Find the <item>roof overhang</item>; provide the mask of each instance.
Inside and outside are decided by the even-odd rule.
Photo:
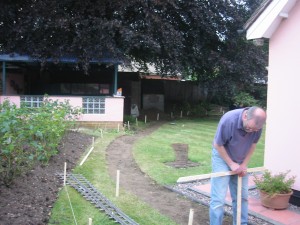
[[[261,4],[265,7],[260,7],[247,22],[244,27],[246,31],[246,37],[249,41],[249,39],[270,38],[279,26],[282,20],[288,18],[288,14],[298,0],[266,0]]]
[[[22,55],[15,53],[11,53],[13,54],[0,54],[0,61],[5,62],[14,62],[37,63],[43,61],[40,59],[34,58],[28,55]],[[46,59],[46,62],[65,63],[79,63],[80,61],[75,57],[62,57],[58,59],[51,59],[53,58]],[[94,59],[90,60],[90,63],[107,63],[118,64],[122,64],[122,61],[114,59],[108,58],[103,58],[99,59]]]

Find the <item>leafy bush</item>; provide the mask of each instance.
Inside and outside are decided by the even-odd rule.
[[[262,177],[257,177],[259,176],[254,175],[254,181],[258,189],[263,191],[267,193],[267,194],[271,196],[275,194],[283,194],[290,193],[291,191],[292,185],[294,184],[295,180],[296,177],[294,176],[288,178],[287,176],[290,171],[284,172],[286,173],[272,174],[270,171],[266,170]]]
[[[56,101],[52,101],[46,98],[41,107],[32,109],[24,107],[17,108],[16,106],[8,101],[4,101],[2,105],[0,105],[0,178],[7,186],[11,183],[15,177],[31,168],[35,163],[39,162],[47,163],[50,158],[57,153],[57,147],[65,131],[79,115],[80,111],[71,107],[68,102],[60,103]]]
[[[246,92],[240,92],[239,94],[233,97],[233,101],[235,106],[240,107],[244,107],[256,105],[258,102],[253,96]]]

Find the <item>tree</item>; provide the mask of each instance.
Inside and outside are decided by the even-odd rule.
[[[83,70],[87,71],[90,59],[107,57],[121,60],[127,63],[134,61],[141,67],[146,68],[148,63],[153,65],[163,75],[174,75],[181,74],[205,83],[209,86],[229,91],[231,86],[240,82],[252,84],[254,78],[265,76],[266,55],[264,50],[245,40],[245,35],[238,35],[237,30],[241,29],[243,25],[260,2],[259,0],[252,1],[198,0],[185,1],[181,0],[132,0],[128,1],[110,0],[87,0],[83,1],[65,0],[38,0],[10,1],[6,0],[0,3],[0,33],[0,52],[5,53],[17,52],[30,55],[39,59],[43,62],[49,57],[57,59],[63,56],[72,56],[78,58],[78,65],[81,65]]]

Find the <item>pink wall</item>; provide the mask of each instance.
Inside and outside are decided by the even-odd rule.
[[[298,145],[300,130],[300,85],[300,32],[299,28],[300,14],[300,0],[296,4],[290,12],[288,18],[283,20],[280,26],[270,39],[268,82],[268,102],[267,104],[268,114],[266,130],[265,157],[265,167],[274,172],[282,172],[287,170],[291,170],[291,175],[296,175],[297,179],[294,188],[300,191],[300,149]]]
[[[82,114],[80,120],[81,121],[91,121],[95,122],[99,121],[110,122],[118,122],[122,123],[123,121],[123,114],[124,108],[123,110],[124,102],[124,97],[105,97],[105,114]],[[68,99],[70,104],[75,107],[82,107],[82,97],[75,97],[67,96],[69,97],[56,96],[52,96],[48,99],[57,100],[63,103],[65,99]],[[20,105],[20,96],[0,96],[0,103],[2,103],[5,99],[9,99],[11,103],[15,103],[18,108]]]

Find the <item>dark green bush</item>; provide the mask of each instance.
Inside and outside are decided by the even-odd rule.
[[[72,125],[72,124],[80,113],[80,111],[71,107],[68,102],[61,103],[44,98],[45,100],[41,107],[32,109],[24,107],[17,108],[16,106],[8,101],[4,101],[0,106],[0,180],[8,185],[12,182],[14,178],[24,172],[25,172],[38,162],[47,163],[51,157],[57,153],[57,148],[67,128]]]

